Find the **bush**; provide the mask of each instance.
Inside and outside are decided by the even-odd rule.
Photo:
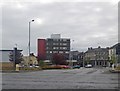
[[[53,64],[58,65],[66,65],[67,63],[63,54],[55,53],[54,55],[53,53],[52,62]]]
[[[39,61],[39,66],[42,67],[46,66],[46,63],[42,60]]]
[[[62,69],[62,67],[55,65],[57,66],[45,66],[41,68],[43,69]]]
[[[34,71],[41,70],[41,67],[36,68],[34,67],[20,67],[20,70],[25,71]]]
[[[114,69],[119,70],[120,70],[120,66],[119,66]]]

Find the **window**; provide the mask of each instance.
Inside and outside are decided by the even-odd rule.
[[[59,49],[59,47],[53,47],[53,49]]]
[[[63,53],[63,51],[59,51],[59,53]]]
[[[98,66],[98,61],[97,64]]]
[[[60,47],[60,49],[64,49],[63,50],[67,49],[67,47]]]
[[[67,50],[65,53],[69,53]]]
[[[56,43],[53,43],[53,45],[56,45]]]
[[[53,53],[58,53],[58,51],[53,51]]]
[[[53,41],[59,41],[59,39],[53,39]]]
[[[68,41],[65,39],[63,39],[63,41]]]
[[[59,40],[62,41],[62,39]]]
[[[63,45],[67,45],[67,43],[63,43]]]
[[[67,47],[63,47],[63,49],[67,49]]]
[[[63,49],[61,46],[60,49]]]
[[[58,45],[58,43],[53,43],[53,45]]]
[[[63,43],[60,43],[60,45],[63,45]]]
[[[56,47],[53,47],[53,49],[56,49]]]

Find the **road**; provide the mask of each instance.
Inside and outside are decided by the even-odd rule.
[[[108,70],[108,68],[79,68],[81,69],[77,69],[61,70],[45,70],[32,72],[28,72],[12,73],[2,73],[2,85],[3,89],[114,89],[118,87],[118,74],[116,73],[110,73]]]

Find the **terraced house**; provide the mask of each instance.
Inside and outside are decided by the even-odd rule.
[[[91,48],[93,47],[89,48],[88,49],[85,53],[84,60],[85,65],[88,64],[92,64],[92,66],[96,67],[96,66],[100,67],[105,66],[109,66],[109,48],[101,48],[100,46],[97,48]]]

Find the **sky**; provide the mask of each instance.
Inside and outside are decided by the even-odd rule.
[[[35,53],[37,56],[37,39],[42,38],[44,39],[49,38],[51,34],[61,34],[62,38],[70,38],[71,40],[71,47],[75,50],[82,51],[86,51],[88,47],[99,47],[97,46],[105,47],[109,47],[117,43],[118,41],[118,1],[120,0],[33,0],[26,0],[22,1],[14,0],[5,0],[0,3],[0,16],[1,14],[0,21],[1,19],[0,26],[0,31],[1,37],[0,41],[2,44],[0,48],[3,49],[12,49],[17,45],[18,48],[23,50],[23,54],[26,55],[28,54],[28,38],[29,30],[28,23],[32,20],[34,19],[35,21],[31,23],[31,52]]]

